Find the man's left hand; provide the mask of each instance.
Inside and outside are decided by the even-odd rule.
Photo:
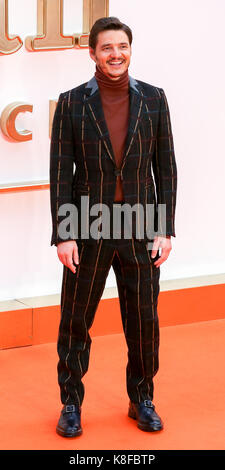
[[[172,248],[171,239],[171,237],[170,236],[166,237],[159,236],[154,238],[153,249],[152,247],[151,257],[153,260],[156,255],[159,248],[161,248],[161,253],[160,258],[157,259],[154,264],[157,268],[158,267],[164,262],[165,262],[169,255]]]

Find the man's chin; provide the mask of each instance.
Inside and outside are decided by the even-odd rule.
[[[111,72],[113,71],[108,72],[108,74],[110,77],[111,78],[117,79],[121,77],[125,72],[125,70],[119,71],[114,70],[116,71]]]
[[[117,73],[112,74],[111,72],[109,75],[111,78],[121,78],[119,77],[123,74],[122,73],[118,74],[120,73],[115,74]]]

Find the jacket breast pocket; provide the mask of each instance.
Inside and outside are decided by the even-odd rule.
[[[149,114],[151,113],[144,113],[144,115],[142,115],[140,122],[141,125],[145,127],[145,129],[149,131],[150,133],[151,134],[152,134],[153,126],[153,120],[151,115]]]
[[[158,121],[157,117],[154,112],[154,114],[149,112],[144,114],[141,119],[140,124],[142,131],[143,134],[146,140],[151,141],[152,139],[153,143],[157,135]],[[148,141],[147,144],[148,146]]]

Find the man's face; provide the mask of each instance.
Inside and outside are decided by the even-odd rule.
[[[127,34],[122,30],[106,30],[108,31],[103,31],[98,34],[96,48],[95,50],[89,48],[89,52],[91,57],[106,76],[113,80],[118,80],[123,73],[128,69],[130,63],[131,53],[131,48]]]

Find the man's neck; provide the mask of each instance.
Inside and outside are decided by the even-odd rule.
[[[118,77],[116,77],[116,80],[106,75],[100,67],[96,65],[96,69],[95,76],[100,85],[110,88],[115,89],[121,88],[128,87],[129,78],[128,71],[127,69],[123,74],[122,74]]]

